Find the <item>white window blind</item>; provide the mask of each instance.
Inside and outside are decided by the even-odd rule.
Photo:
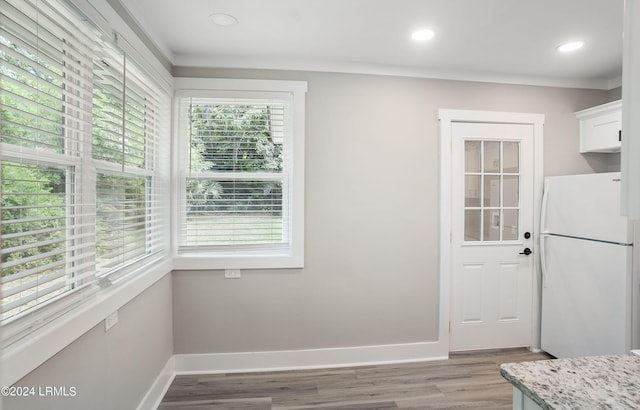
[[[103,46],[101,54],[95,61],[94,71],[93,122],[93,155],[97,172],[96,182],[97,208],[97,254],[99,275],[111,274],[115,271],[123,272],[123,267],[134,266],[142,259],[162,251],[165,244],[165,236],[163,218],[163,200],[165,192],[159,182],[160,176],[156,165],[161,152],[159,141],[162,129],[168,129],[168,98],[127,59],[125,55],[108,46]]]
[[[84,183],[82,157],[88,148],[86,144],[90,121],[92,55],[89,46],[91,32],[81,25],[69,10],[55,2],[41,1],[10,0],[2,2],[2,30],[0,34],[0,49],[2,105],[2,156],[1,160],[2,238],[2,319],[11,318],[33,307],[78,290],[94,280],[94,229],[87,211],[93,209],[92,198],[86,196],[82,188]]]
[[[167,201],[166,180],[160,166],[168,167],[169,113],[170,97],[151,79],[146,76],[115,45],[104,43],[102,34],[64,0],[3,0],[0,39],[0,84],[2,111],[0,165],[1,190],[2,323],[25,329],[25,320],[40,324],[82,301],[91,292],[77,292],[82,289],[97,291],[99,279],[115,280],[167,255],[166,215],[162,205]]]
[[[111,272],[115,269],[126,265],[150,253],[152,249],[147,240],[149,235],[148,228],[151,222],[147,217],[148,196],[147,191],[151,184],[150,178],[121,175],[105,174],[99,173],[97,177],[97,238],[98,272],[102,274]]]
[[[185,99],[183,104],[189,119],[189,167],[186,182],[186,210],[182,221],[183,233],[183,245],[190,247],[223,247],[228,249],[236,247],[286,247],[288,242],[288,206],[287,202],[288,180],[287,148],[284,137],[288,105],[281,101],[230,101],[210,99]]]

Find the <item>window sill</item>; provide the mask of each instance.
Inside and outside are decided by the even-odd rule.
[[[66,347],[101,322],[108,316],[132,300],[172,271],[172,262],[170,258],[165,258],[151,267],[144,273],[134,277],[129,280],[125,280],[99,292],[89,301],[56,320],[3,349],[1,358],[3,369],[0,380],[0,386],[9,386],[15,383]]]
[[[300,268],[304,268],[304,259],[303,255],[276,254],[267,255],[263,254],[244,254],[236,256],[226,255],[214,256],[185,253],[180,255],[174,256],[173,261],[174,270],[209,270],[232,269],[279,269]]]

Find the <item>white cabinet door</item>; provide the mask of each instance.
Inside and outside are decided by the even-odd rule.
[[[622,104],[620,100],[615,102],[606,104],[575,113],[580,121],[580,153],[593,152],[619,152],[621,147],[622,129]]]
[[[542,407],[540,406],[530,398],[522,393],[518,388],[514,387],[513,390],[513,407],[512,405],[513,410],[542,410]]]

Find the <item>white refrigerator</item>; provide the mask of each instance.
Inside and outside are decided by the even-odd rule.
[[[634,334],[638,329],[638,285],[633,262],[633,224],[620,214],[620,172],[552,177],[545,178],[541,215],[540,250],[542,281],[541,322],[541,349],[558,358],[629,353],[634,343]]]

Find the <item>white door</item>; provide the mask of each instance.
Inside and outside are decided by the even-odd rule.
[[[450,351],[527,346],[531,343],[534,254],[527,254],[534,251],[534,163],[533,159],[534,129],[533,124],[509,124],[456,122],[451,124],[452,151],[451,166],[452,217],[451,226],[451,290]]]

